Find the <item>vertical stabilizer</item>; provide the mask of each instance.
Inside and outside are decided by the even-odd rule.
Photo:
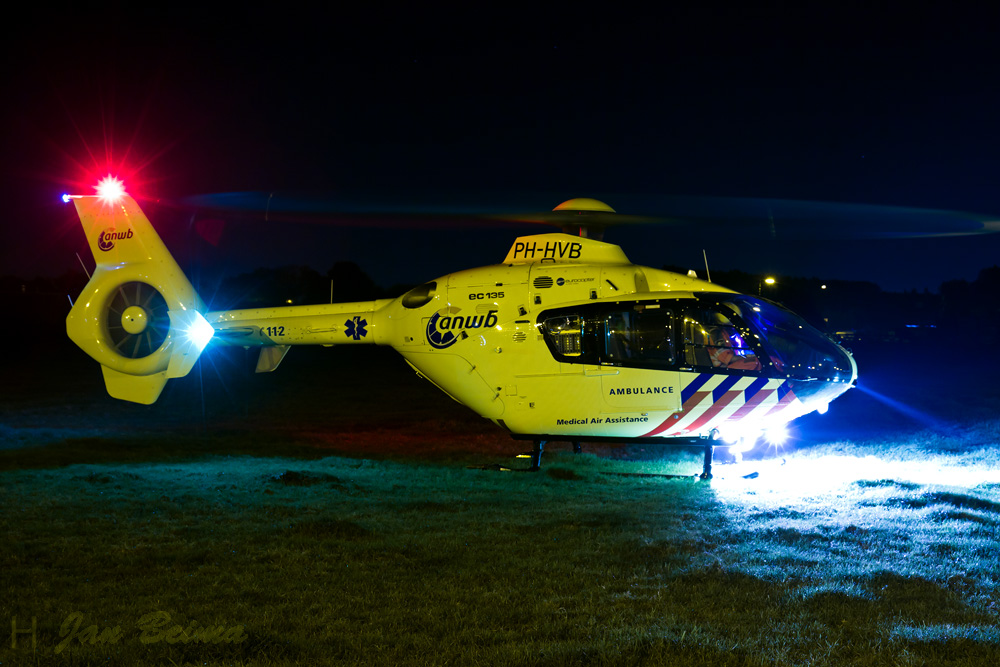
[[[149,404],[157,399],[167,379],[187,375],[214,332],[203,316],[204,305],[133,197],[121,193],[119,197],[87,196],[68,196],[76,208],[97,266],[93,275],[67,317],[67,334],[78,346],[102,365],[108,392],[115,398]]]

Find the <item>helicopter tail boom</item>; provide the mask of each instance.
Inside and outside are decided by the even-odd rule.
[[[393,300],[385,299],[373,301],[250,309],[207,313],[206,317],[215,330],[215,342],[244,346],[285,347],[294,345],[384,344],[386,334],[381,326],[378,311]]]

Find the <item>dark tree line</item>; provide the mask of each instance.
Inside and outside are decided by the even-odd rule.
[[[944,327],[951,332],[963,332],[991,340],[1000,339],[1000,266],[995,265],[981,271],[974,282],[962,280],[947,281],[941,285],[940,292],[942,303],[941,320]]]
[[[921,340],[931,338],[967,335],[972,332],[989,340],[1000,340],[1000,267],[994,266],[982,270],[974,281],[954,280],[943,283],[937,293],[926,291],[885,292],[872,282],[829,280],[784,276],[777,276],[774,285],[765,284],[763,275],[735,271],[713,272],[713,282],[742,293],[757,295],[779,302],[801,315],[813,325],[830,334],[849,333],[858,339],[898,340]]]
[[[398,286],[387,289],[380,288],[357,264],[346,260],[334,264],[324,275],[309,267],[291,266],[276,268],[259,268],[251,272],[224,279],[211,299],[210,309],[229,309],[358,301],[364,301],[399,296],[411,286]]]

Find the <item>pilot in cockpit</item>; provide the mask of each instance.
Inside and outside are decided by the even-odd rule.
[[[719,368],[756,371],[761,369],[760,360],[748,349],[742,345],[738,344],[738,335],[736,335],[737,341],[733,340],[735,332],[728,327],[723,326],[709,327],[707,331],[710,343],[705,347],[713,366]]]

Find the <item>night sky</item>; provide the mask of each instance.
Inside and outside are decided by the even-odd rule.
[[[6,213],[0,226],[1,273],[54,275],[79,265],[73,253],[86,248],[71,207],[58,201],[63,192],[89,193],[96,178],[111,173],[123,177],[130,193],[159,203],[148,212],[183,264],[200,263],[226,274],[262,265],[309,264],[323,273],[337,260],[354,260],[380,284],[418,283],[455,270],[500,261],[524,226],[479,228],[418,222],[407,230],[369,220],[358,228],[255,221],[227,216],[221,245],[212,248],[189,233],[194,197],[235,192],[304,192],[365,202],[373,209],[416,200],[488,213],[544,210],[572,196],[601,196],[622,213],[636,212],[621,204],[640,201],[666,216],[681,196],[689,207],[719,197],[752,198],[745,215],[766,220],[764,198],[970,211],[1000,218],[997,14],[938,9],[740,8],[655,10],[478,6],[465,10],[371,4],[367,7],[308,10],[271,5],[268,9],[68,10],[11,21],[3,43],[4,118],[2,144]],[[820,222],[839,239],[775,240],[708,222],[693,226],[616,228],[607,236],[639,264],[701,267],[703,247],[713,268],[875,281],[885,289],[936,289],[944,279],[974,279],[979,270],[1000,261],[1000,235],[910,239],[871,239],[881,220],[837,222],[857,209],[832,207]]]

